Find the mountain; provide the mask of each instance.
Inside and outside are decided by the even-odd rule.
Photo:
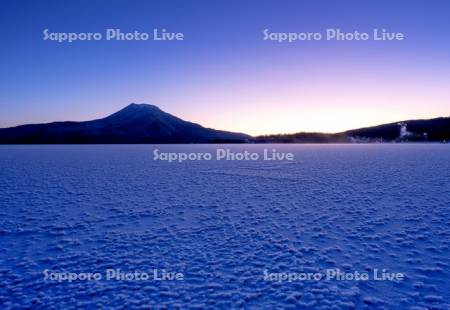
[[[427,141],[432,142],[450,141],[450,117],[442,117],[426,120],[410,120],[351,130],[338,133],[302,132],[291,134],[266,135],[256,137],[252,140],[257,143],[341,143],[364,142],[423,142]]]
[[[350,130],[343,133],[350,137],[360,137],[368,139],[382,139],[386,141],[439,141],[450,140],[450,117],[442,117],[426,120],[410,120],[380,125],[377,126]]]
[[[361,142],[442,141],[450,141],[450,117],[444,117],[425,120],[410,120],[351,130],[334,134],[310,132],[301,132],[293,134],[282,134],[253,137],[245,134],[217,130],[203,127],[197,124],[185,121],[161,110],[153,105],[132,103],[123,109],[105,118],[82,122],[56,122],[44,124],[26,125],[8,128],[0,129],[0,144],[91,144],[162,143],[242,143],[246,142],[263,143],[340,143]]]
[[[0,129],[0,144],[101,144],[152,143],[204,143],[245,142],[252,137],[244,134],[217,130],[203,127],[197,124],[185,121],[161,110],[153,105],[132,103],[123,109],[105,118],[82,122],[56,122],[44,124],[24,125],[15,127]]]

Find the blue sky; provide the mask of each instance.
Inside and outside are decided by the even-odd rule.
[[[450,36],[450,1],[154,1],[19,1],[1,0],[0,5],[0,33],[2,40],[0,52],[0,127],[59,120],[86,120],[105,116],[132,102],[154,104],[173,114],[209,127],[246,132],[251,134],[308,131],[335,131],[399,120],[450,115]],[[355,41],[337,42],[327,41],[284,43],[264,41],[262,32],[265,28],[275,32],[322,32],[328,28],[339,28],[345,31],[371,32],[374,27],[405,34],[406,40],[393,42]],[[131,41],[101,41],[62,43],[44,41],[42,31],[47,28],[52,32],[103,32],[107,28],[119,28],[123,31],[151,32],[155,27],[184,33],[186,40],[177,42]]]

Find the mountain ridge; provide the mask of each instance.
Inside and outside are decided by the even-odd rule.
[[[74,122],[70,121],[23,125],[0,129],[0,144],[91,144],[166,143],[220,143],[233,142],[241,143],[252,137],[244,134],[224,131],[204,127],[198,124],[186,121],[165,112],[153,105],[132,103],[122,109],[103,118],[88,121]]]
[[[255,137],[254,141],[258,143],[361,143],[384,142],[444,142],[450,140],[450,117],[438,117],[430,119],[419,119],[407,120],[372,126],[348,130],[336,133],[310,132],[299,132],[291,134],[285,134],[263,135]]]
[[[201,143],[346,143],[397,142],[433,142],[450,140],[450,117],[439,117],[431,119],[424,119],[408,120],[349,130],[333,134],[317,132],[299,132],[291,134],[279,134],[258,136],[254,137],[245,134],[212,129],[184,120],[166,112],[154,105],[132,103],[118,111],[102,118],[86,121],[65,121],[37,124],[28,124],[0,129],[0,144],[134,144]]]

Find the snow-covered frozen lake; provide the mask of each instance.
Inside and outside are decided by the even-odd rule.
[[[384,144],[380,145],[190,145],[155,146],[142,145],[0,146],[0,304],[2,309],[32,307],[67,309],[79,307],[97,307],[225,309],[241,307],[259,309],[293,308],[342,309],[362,308],[409,309],[450,309],[450,144]],[[254,151],[273,147],[281,151],[295,153],[294,161],[194,161],[178,163],[153,160],[152,153],[155,148],[169,152],[213,152],[218,147]],[[137,280],[136,272],[150,275],[149,279]],[[115,278],[122,273],[135,277],[127,280]],[[343,279],[333,278],[331,272],[338,269]],[[404,279],[380,279],[394,274]],[[369,279],[348,279],[367,274]],[[182,279],[168,279],[174,274],[181,275]],[[83,279],[89,275],[98,279]]]

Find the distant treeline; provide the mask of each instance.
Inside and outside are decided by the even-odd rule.
[[[428,120],[411,120],[365,128],[350,130],[345,132],[348,136],[357,137],[364,137],[372,139],[382,139],[385,141],[398,141],[421,142],[427,142],[425,141],[436,142],[449,141],[450,137],[450,117],[442,117]],[[404,125],[404,132],[401,134],[401,129]]]
[[[254,140],[255,143],[346,143],[351,142],[350,138],[346,134],[342,133],[333,134],[316,132],[298,132],[300,133],[288,134],[284,134],[264,135],[255,137]]]
[[[302,132],[291,134],[279,134],[258,136],[253,138],[251,142],[258,143],[371,143],[394,142],[446,142],[450,141],[450,117],[442,117],[428,120],[411,120],[358,129],[351,130],[339,133]]]

